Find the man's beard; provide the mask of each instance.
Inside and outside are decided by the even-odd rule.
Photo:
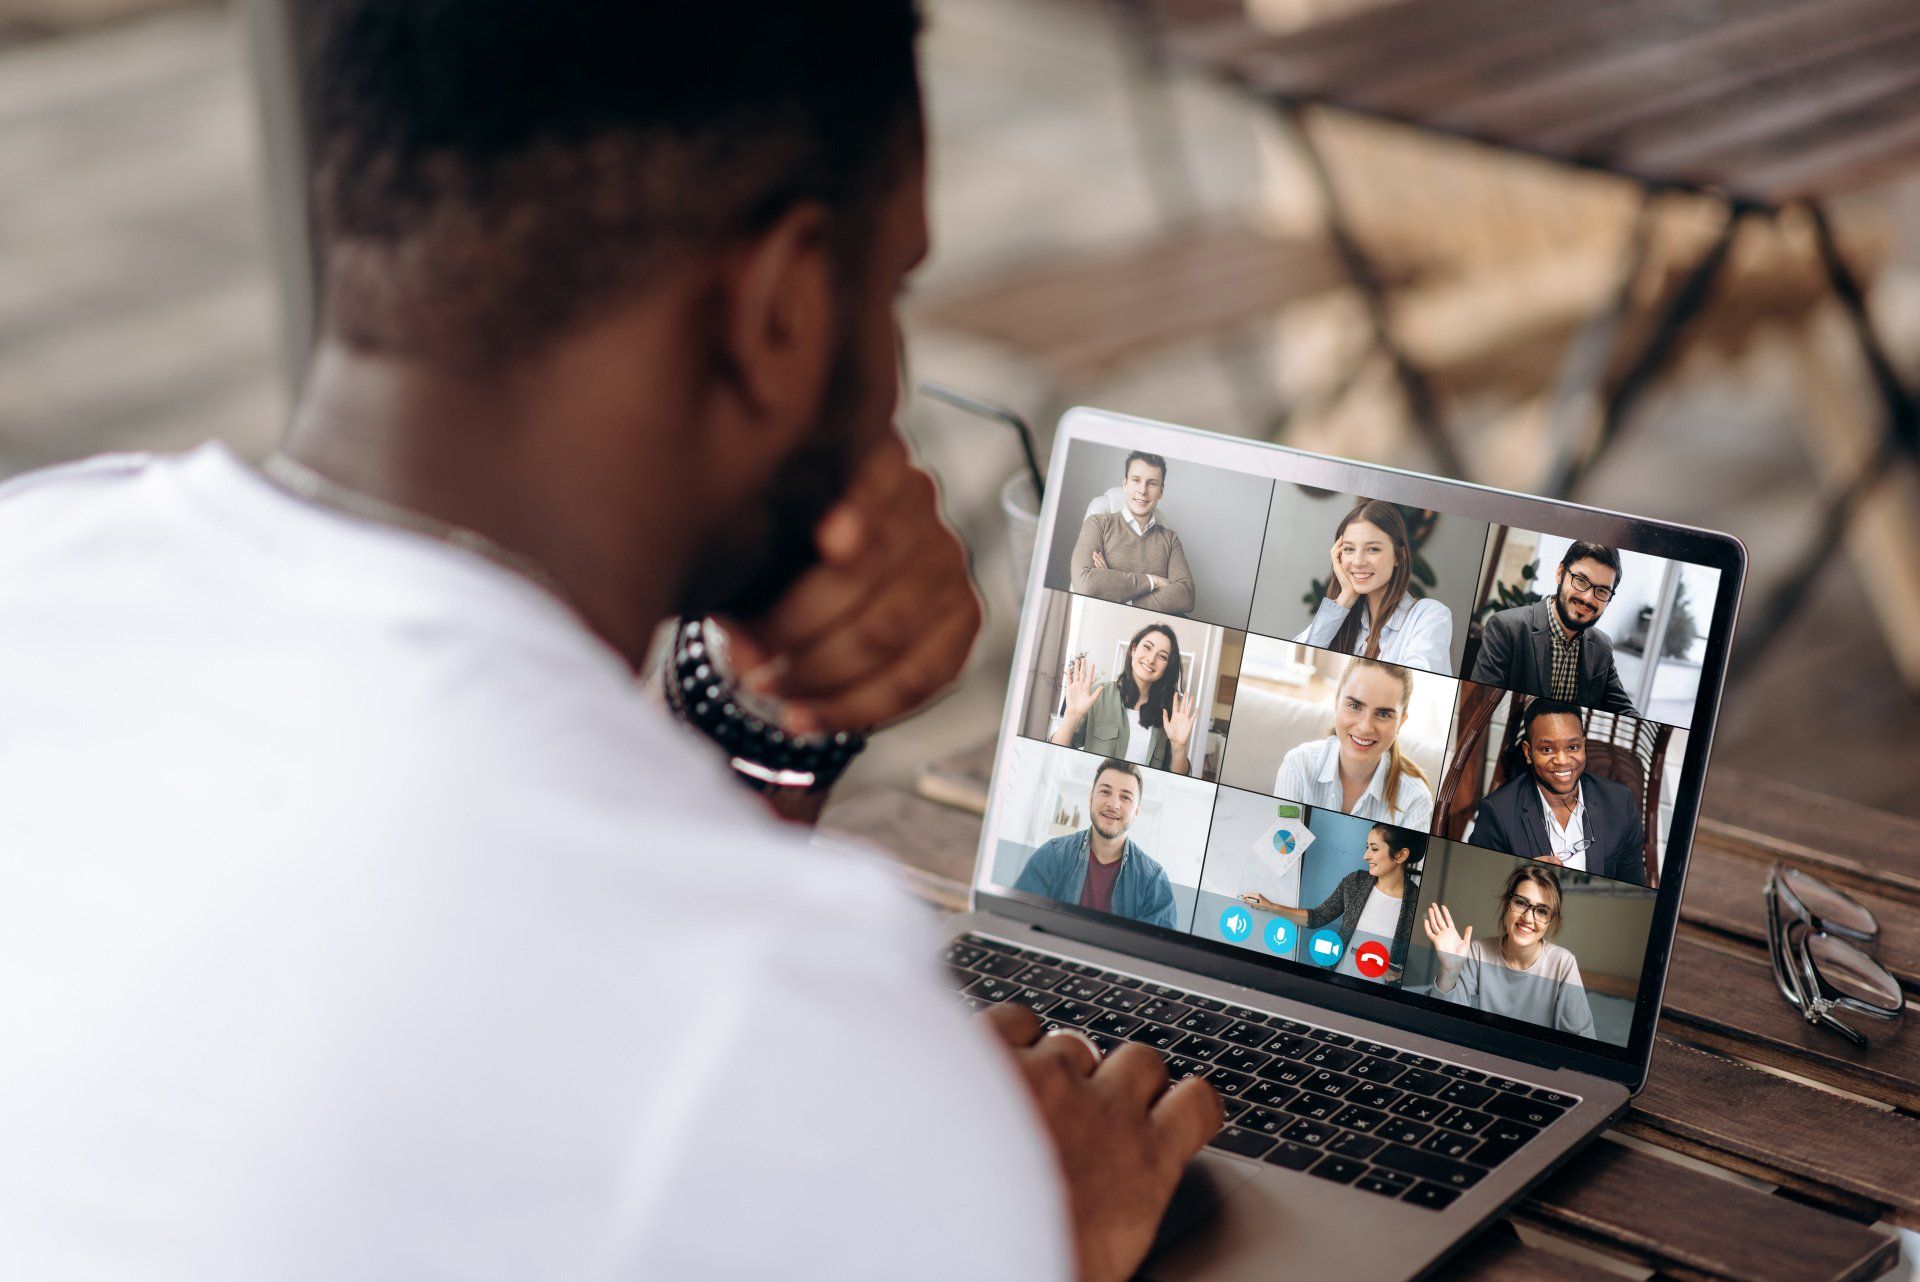
[[[1102,825],[1102,821],[1096,817],[1092,817],[1089,822],[1094,831],[1104,840],[1112,841],[1125,836],[1130,826],[1122,823],[1110,831]]]
[[[842,349],[835,354],[815,424],[802,445],[781,465],[765,493],[733,513],[723,536],[696,553],[679,601],[680,614],[689,617],[723,616],[749,623],[766,615],[819,560],[815,534],[821,521],[846,492],[855,469],[852,420],[860,400],[859,374],[848,342],[843,338]],[[849,333],[843,319],[841,335]]]
[[[1560,621],[1564,628],[1571,633],[1577,634],[1586,630],[1596,624],[1599,616],[1598,611],[1585,622],[1579,622],[1570,617],[1566,604],[1565,588],[1563,587],[1555,593],[1554,604]]]

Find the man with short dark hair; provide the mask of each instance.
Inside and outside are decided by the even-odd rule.
[[[1521,753],[1529,768],[1484,798],[1474,819],[1471,843],[1638,885],[1646,885],[1645,829],[1632,793],[1624,784],[1587,774],[1585,729],[1580,709],[1566,702],[1535,698],[1525,710]]]
[[[1036,849],[1015,881],[1014,889],[1171,929],[1176,928],[1175,904],[1166,870],[1128,837],[1144,797],[1144,775],[1138,766],[1117,758],[1107,758],[1098,766],[1089,798],[1089,828],[1052,839]]]
[[[1072,553],[1071,568],[1074,592],[1170,614],[1185,615],[1195,607],[1194,581],[1179,536],[1157,519],[1157,509],[1164,494],[1167,471],[1166,459],[1158,455],[1136,450],[1128,455],[1123,468],[1123,501],[1120,511],[1093,514],[1086,517]]]
[[[1615,669],[1610,638],[1594,627],[1611,601],[1621,577],[1621,562],[1615,549],[1578,540],[1570,545],[1556,570],[1554,597],[1494,614],[1485,621],[1471,680],[1527,694],[1558,699],[1585,707],[1639,716]]]
[[[1182,1168],[1222,1121],[1205,1083],[1170,1085],[1157,1055],[1131,1046],[1099,1060],[1016,1006],[969,1025],[936,981],[931,934],[880,864],[825,854],[767,815],[725,763],[780,764],[799,750],[724,697],[705,651],[689,680],[724,751],[662,714],[638,679],[655,632],[678,615],[725,612],[739,666],[792,710],[787,730],[862,730],[908,713],[956,676],[981,618],[960,548],[890,422],[898,391],[894,295],[927,246],[914,10],[909,0],[409,4],[316,0],[295,11],[306,62],[324,332],[284,445],[260,470],[213,445],[179,457],[111,456],[14,480],[0,500],[0,986],[1,1276],[143,1278],[1127,1278],[1139,1264]]]

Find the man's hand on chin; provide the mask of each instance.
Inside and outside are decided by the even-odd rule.
[[[939,513],[935,482],[912,462],[898,432],[890,433],[864,462],[842,501],[823,518],[815,533],[821,563],[806,573],[764,619],[725,622],[735,666],[750,689],[785,701],[789,728],[802,733],[880,727],[919,709],[957,680],[983,620],[981,603],[969,577],[965,549]]]

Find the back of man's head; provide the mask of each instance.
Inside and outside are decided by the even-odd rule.
[[[762,230],[798,201],[817,200],[834,212],[838,262],[853,271],[866,214],[919,137],[913,42],[919,19],[913,0],[848,0],[828,6],[783,0],[413,0],[314,0],[298,8],[327,329],[360,351],[479,368],[526,354],[647,286],[684,255]]]

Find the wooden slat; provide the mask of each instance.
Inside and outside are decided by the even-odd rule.
[[[1656,45],[1644,46],[1591,62],[1566,75],[1486,92],[1441,112],[1435,119],[1445,127],[1491,137],[1524,134],[1535,147],[1556,145],[1574,155],[1597,139],[1637,122],[1670,120],[1758,83],[1765,84],[1818,69],[1857,53],[1871,53],[1920,23],[1908,0],[1843,0],[1839,4],[1797,7],[1757,15]]]
[[[1522,1244],[1503,1227],[1496,1225],[1485,1230],[1432,1276],[1451,1282],[1538,1282],[1546,1277],[1566,1282],[1620,1282],[1617,1275],[1597,1265]]]
[[[1905,1227],[1920,1226],[1920,1121],[1838,1096],[1662,1037],[1657,1040],[1648,1086],[1635,1100],[1627,1121],[1628,1131],[1814,1196],[1854,1202],[1869,1214],[1880,1214]]]
[[[1569,20],[1530,22],[1451,57],[1416,62],[1370,83],[1351,83],[1325,92],[1327,100],[1402,119],[1429,122],[1452,105],[1478,95],[1577,74],[1589,65],[1713,30],[1725,23],[1786,9],[1804,0],[1746,0],[1741,4],[1689,3],[1685,0],[1631,0],[1625,5],[1583,13]]]
[[[1801,96],[1754,110],[1744,119],[1728,121],[1718,129],[1687,134],[1617,157],[1618,166],[1625,172],[1666,175],[1703,185],[1715,184],[1744,194],[1764,181],[1753,176],[1784,164],[1810,164],[1824,169],[1842,167],[1836,155],[1920,121],[1920,96],[1910,65],[1833,87],[1827,94]]]
[[[1765,915],[1761,895],[1769,867],[1766,863],[1735,856],[1706,845],[1697,845],[1690,856],[1685,893],[1681,907],[1682,921],[1747,941],[1763,950],[1766,945]],[[1881,926],[1881,936],[1871,951],[1875,957],[1906,985],[1920,991],[1920,915],[1912,907],[1865,890],[1850,888],[1848,892],[1875,915]]]
[[[1765,957],[1733,944],[1715,948],[1683,934],[1674,944],[1663,1008],[1664,1019],[1687,1025],[1674,1034],[1725,1049],[1745,1059],[1779,1068],[1911,1111],[1920,1111],[1920,1037],[1910,1020],[1886,1023],[1866,1017],[1846,1017],[1871,1039],[1863,1052],[1835,1033],[1809,1024],[1780,996]]]
[[[1920,904],[1920,822],[1747,772],[1717,766],[1709,775],[1698,841],[1750,858],[1787,860],[1850,885]]]
[[[1900,1243],[1893,1236],[1843,1220],[1820,1210],[1779,1198],[1726,1177],[1718,1177],[1615,1143],[1603,1141],[1590,1145],[1523,1202],[1522,1218],[1549,1226],[1605,1251],[1622,1254],[1670,1275],[1756,1282],[1848,1282],[1877,1276],[1898,1259]]]
[[[1776,207],[1793,201],[1822,199],[1872,187],[1911,171],[1920,158],[1920,115],[1904,114],[1869,131],[1861,131],[1848,138],[1811,147],[1729,178],[1739,194]]]

